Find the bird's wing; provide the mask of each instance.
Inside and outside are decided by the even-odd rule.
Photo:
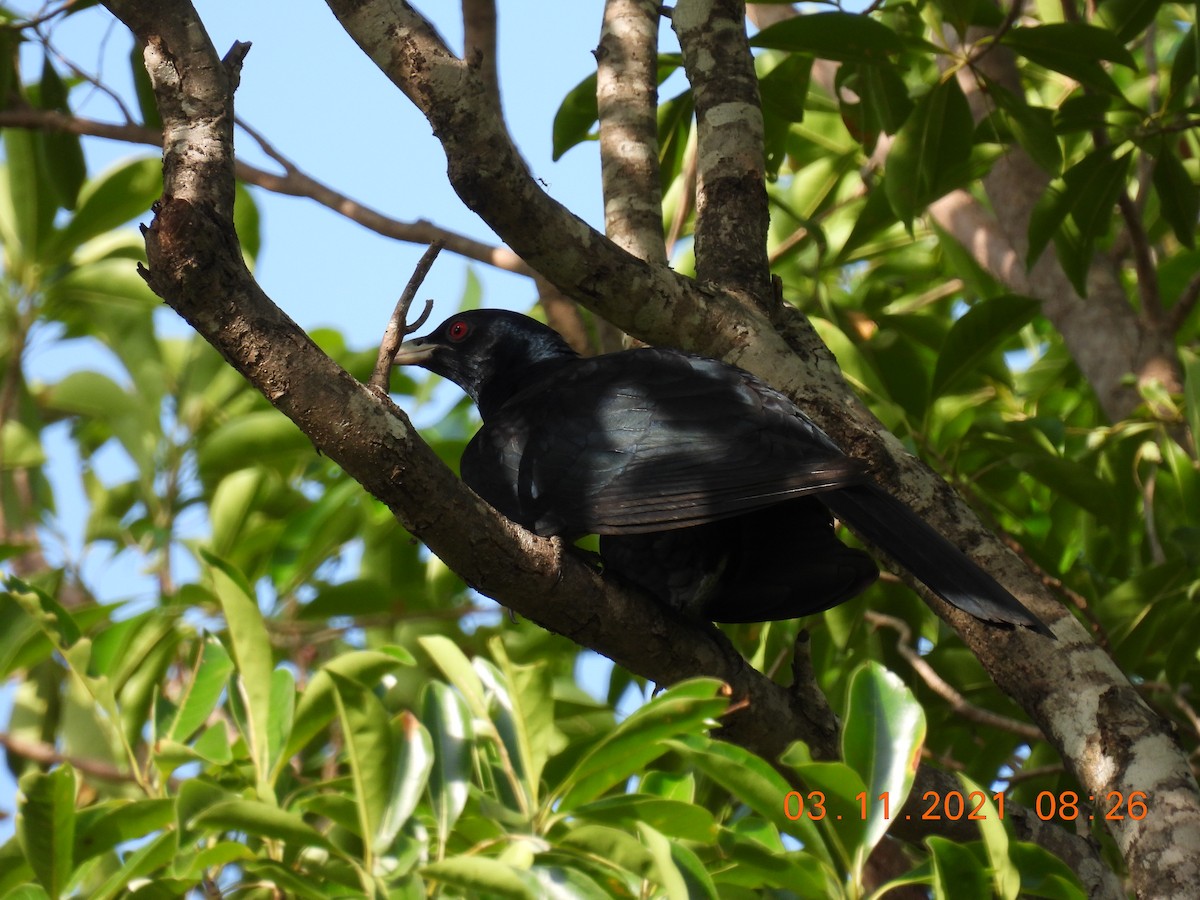
[[[541,534],[630,533],[660,531],[713,521],[803,495],[862,482],[865,466],[846,456],[784,397],[746,373],[713,361],[671,351],[648,349],[582,361],[513,397],[480,431],[463,457],[463,478],[504,514]]]

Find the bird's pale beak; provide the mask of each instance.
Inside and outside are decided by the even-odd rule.
[[[397,366],[406,365],[423,365],[431,359],[437,348],[436,344],[427,343],[424,338],[417,338],[402,343],[396,354],[393,364]]]

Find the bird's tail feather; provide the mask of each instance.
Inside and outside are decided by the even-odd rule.
[[[982,620],[1010,625],[1021,625],[1053,639],[1053,633],[1008,591],[977,566],[957,547],[935,530],[905,504],[873,484],[862,484],[821,495],[820,499],[833,513],[863,538],[889,555],[946,601]]]

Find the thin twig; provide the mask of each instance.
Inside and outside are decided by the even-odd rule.
[[[104,781],[124,783],[138,783],[136,776],[107,762],[65,755],[58,752],[52,745],[36,741],[26,740],[0,731],[0,745],[10,752],[24,759],[43,765],[53,765],[67,763],[82,773]]]
[[[1171,309],[1169,323],[1169,333],[1174,334],[1179,332],[1188,317],[1195,308],[1200,297],[1200,273],[1196,273],[1185,287],[1176,303]]]
[[[433,300],[427,300],[422,314],[411,325],[407,324],[407,315],[416,293],[444,245],[442,241],[434,241],[427,249],[418,262],[410,279],[396,306],[383,336],[376,365],[369,382],[371,387],[386,394],[390,391],[390,376],[396,354],[404,337],[420,328],[428,318],[433,306]]]
[[[1039,741],[1044,739],[1042,732],[1033,725],[995,713],[970,703],[952,686],[938,675],[928,663],[911,645],[912,632],[907,623],[900,619],[868,610],[865,614],[867,621],[879,627],[885,627],[896,631],[899,635],[896,645],[898,651],[933,691],[947,701],[953,711],[971,721],[1005,730],[1029,741]]]

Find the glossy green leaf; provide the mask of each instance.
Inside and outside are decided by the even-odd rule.
[[[696,733],[707,729],[710,722],[724,710],[728,701],[718,694],[720,683],[710,679],[694,679],[675,685],[634,712],[611,732],[600,739],[570,770],[555,791],[564,812],[579,804],[592,800],[666,752],[666,741],[677,736]]]
[[[639,822],[649,824],[662,833],[678,839],[708,843],[715,839],[716,821],[708,810],[695,804],[641,794],[626,794],[605,798],[575,807],[571,814],[579,819],[605,824],[629,827]]]
[[[655,864],[657,879],[663,890],[663,895],[672,900],[690,900],[688,885],[673,858],[670,841],[661,833],[646,823],[638,823],[637,830],[644,844],[650,852]]]
[[[483,685],[478,674],[472,666],[470,661],[456,644],[448,638],[438,635],[431,635],[420,638],[419,642],[422,648],[442,672],[453,686],[457,688],[475,718],[484,721],[490,719]]]
[[[52,237],[47,253],[55,260],[67,259],[81,245],[139,217],[148,217],[151,204],[160,196],[162,189],[161,159],[147,157],[123,160],[83,184],[79,192],[75,212],[60,231]],[[131,263],[127,263],[129,270],[135,269]]]
[[[950,78],[941,82],[917,101],[907,120],[897,133],[885,165],[884,189],[895,215],[910,228],[915,215],[929,203],[966,181],[970,173],[971,141],[974,125],[968,103],[956,79]]]
[[[334,686],[334,696],[342,726],[343,741],[352,779],[355,805],[359,813],[359,833],[364,842],[365,860],[368,870],[373,869],[378,848],[377,840],[390,798],[396,760],[392,729],[387,711],[378,697],[355,680],[331,673]]]
[[[38,881],[51,897],[56,898],[65,893],[73,872],[76,813],[75,805],[77,785],[74,768],[64,763],[50,772],[32,771],[21,777],[18,786],[18,810],[16,820],[16,836]]]
[[[76,865],[126,842],[138,840],[174,824],[176,811],[174,799],[118,799],[105,801],[79,810],[76,815],[74,859]]]
[[[189,678],[183,688],[183,693],[179,700],[177,709],[163,738],[179,741],[186,741],[202,727],[215,707],[227,684],[234,665],[223,645],[216,638],[209,637],[204,642]]]
[[[318,847],[332,849],[325,837],[295,813],[257,800],[231,799],[219,802],[205,808],[192,817],[188,823],[189,827],[202,829],[210,833],[237,832],[289,842],[298,847]]]
[[[1186,419],[1190,433],[1194,436],[1200,435],[1200,355],[1190,348],[1180,348],[1180,358],[1184,371],[1184,406]]]
[[[202,551],[214,592],[220,602],[225,619],[233,657],[237,665],[236,688],[246,708],[248,732],[245,736],[261,786],[265,786],[271,767],[269,743],[274,655],[264,621],[256,599],[242,575],[226,563],[209,553]]]
[[[178,844],[179,836],[176,830],[170,828],[131,852],[122,859],[121,866],[88,895],[95,900],[109,900],[127,894],[130,888],[167,866],[175,857],[179,848]],[[195,879],[184,884],[184,890],[195,885]],[[154,878],[153,882],[158,883],[160,879]]]
[[[433,763],[428,782],[440,847],[444,846],[453,827],[466,805],[472,760],[471,752],[473,739],[470,711],[459,693],[442,682],[430,681],[422,693],[421,720],[429,732],[433,747]]]
[[[433,741],[428,731],[412,713],[405,711],[392,725],[393,732],[394,764],[392,768],[392,783],[388,786],[387,802],[379,828],[375,835],[375,850],[381,854],[388,852],[400,831],[412,816],[428,784],[435,760]]]
[[[878,663],[868,662],[858,668],[851,677],[842,736],[843,760],[862,777],[867,793],[865,828],[862,841],[855,850],[854,866],[855,878],[860,877],[869,855],[891,825],[893,811],[898,811],[907,799],[919,763],[926,732],[925,712],[901,679]],[[887,807],[878,799],[882,794],[887,796]]]
[[[824,843],[811,818],[799,817],[794,819],[789,817],[786,797],[792,787],[777,770],[761,758],[738,746],[700,736],[682,736],[671,745],[685,754],[695,767],[719,784],[739,803],[744,804],[782,833],[791,833],[801,840],[809,851],[828,861]]]
[[[1184,107],[1195,95],[1195,86],[1199,69],[1198,64],[1200,56],[1200,30],[1195,23],[1182,35],[1176,45],[1171,67],[1166,105],[1168,109],[1176,111]]]
[[[459,889],[470,896],[484,896],[522,900],[539,900],[543,895],[537,883],[532,877],[518,869],[496,860],[479,856],[456,856],[423,866],[420,871],[423,877],[439,884]]]
[[[212,531],[211,551],[219,556],[230,555],[238,545],[255,509],[256,501],[266,484],[266,474],[262,468],[255,466],[230,473],[221,479],[212,495],[209,506],[209,515]]]
[[[1049,900],[1086,900],[1088,893],[1083,887],[1077,874],[1062,860],[1043,847],[1034,843],[1012,841],[1009,846],[1014,867],[1020,872],[1022,895],[1045,898]]]
[[[369,687],[400,666],[414,665],[413,657],[400,647],[389,647],[376,650],[360,650],[346,653],[331,661],[313,676],[297,704],[289,740],[276,765],[276,776],[281,765],[314,738],[330,721],[336,713],[336,703],[333,696],[333,674],[354,679]]]
[[[882,817],[882,801],[870,795],[863,776],[846,764],[839,762],[813,762],[794,747],[780,760],[795,769],[804,785],[804,822],[819,814],[823,839],[835,853],[841,864],[857,878],[861,872],[861,856],[868,839],[868,818],[863,813],[864,803],[870,815],[872,805],[879,807],[872,820]],[[801,810],[798,801],[791,814],[799,814]],[[895,811],[889,807],[889,814]]]
[[[939,836],[931,836],[925,840],[932,854],[934,873],[934,900],[953,900],[960,897],[982,897],[991,895],[986,869],[976,855],[969,848]]]
[[[904,49],[904,43],[894,30],[868,16],[841,12],[822,12],[790,18],[764,29],[751,39],[751,46],[809,54],[825,59],[844,62],[881,63]]]
[[[598,120],[597,93],[597,75],[591,74],[569,91],[560,105],[553,122],[552,133],[552,160],[557,161],[569,149],[587,140],[595,139],[592,129]]]
[[[1040,311],[1041,303],[1033,298],[1009,294],[982,300],[976,303],[954,323],[946,337],[938,357],[931,389],[931,398],[935,399],[953,390],[966,378],[977,371],[984,359],[995,353],[1012,340],[1017,334]]]

